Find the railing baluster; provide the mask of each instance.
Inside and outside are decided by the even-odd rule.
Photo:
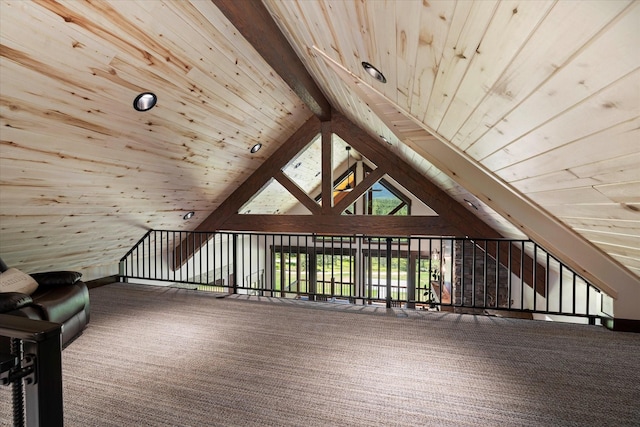
[[[499,308],[499,302],[500,296],[499,292],[500,278],[499,270],[500,264],[500,245],[499,247],[500,240],[495,240],[496,246],[495,269],[495,294],[496,294],[494,306],[495,308]]]
[[[488,290],[487,291],[488,283],[488,244],[488,240],[483,240],[484,246],[484,251],[483,258],[484,256],[483,265],[483,308],[487,308],[487,304]]]
[[[586,283],[585,282],[586,296],[586,307],[585,314],[588,316],[590,313],[590,288],[588,284]]]
[[[533,286],[533,309],[537,311],[537,256],[537,252],[538,246],[534,242],[533,257],[533,263],[532,267],[533,271],[533,276],[532,280]]]
[[[546,264],[545,269],[546,267],[545,288],[546,313],[547,312],[549,312],[549,294],[550,268],[550,257],[548,253],[546,255]]]
[[[559,262],[559,301],[558,312],[562,314],[563,294],[564,279],[563,268],[563,264]]]
[[[466,281],[465,268],[464,268],[467,263],[466,251],[467,249],[467,242],[463,239],[460,244],[462,256],[462,260],[460,262],[460,301],[455,304],[461,307],[464,306],[464,297],[465,285]]]
[[[524,271],[525,243],[524,241],[521,242],[520,259],[520,264],[519,268],[520,274],[520,294],[521,298],[520,305],[520,309],[523,310],[525,309],[524,300],[524,287],[525,283],[524,279],[525,275]]]
[[[508,263],[507,272],[507,281],[508,293],[507,308],[510,309],[512,308],[512,245],[509,241],[507,253],[508,257],[507,265]]]
[[[573,297],[572,295],[573,302],[571,308],[571,313],[576,314],[576,294],[577,290],[576,279],[576,275],[574,272],[573,277]]]

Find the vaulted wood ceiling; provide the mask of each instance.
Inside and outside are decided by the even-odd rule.
[[[292,1],[264,0],[265,7],[320,91],[301,95],[270,58],[264,58],[212,1],[127,1],[92,2],[39,0],[0,2],[0,254],[8,264],[32,271],[60,268],[91,270],[93,275],[112,274],[115,263],[149,228],[194,230],[312,117],[326,114],[328,106],[312,103],[323,95],[332,108],[363,129],[375,141],[461,203],[470,199],[479,209],[467,208],[498,233],[512,238],[527,234],[543,240],[556,231],[547,224],[558,224],[596,250],[595,264],[606,264],[638,286],[640,274],[640,3],[631,1]],[[148,113],[135,112],[131,106],[135,95],[148,90],[158,94],[159,104]],[[387,76],[386,85],[373,80],[361,67],[361,61],[371,62]],[[580,260],[593,258],[557,245],[563,256]],[[264,146],[256,155],[248,151],[258,141]],[[190,221],[181,219],[188,210],[197,212]],[[382,134],[392,145],[377,139]]]

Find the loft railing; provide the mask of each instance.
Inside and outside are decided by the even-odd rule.
[[[478,239],[443,237],[326,236],[306,234],[281,234],[234,232],[194,232],[151,230],[120,260],[120,275],[122,280],[143,283],[181,284],[196,289],[230,293],[364,304],[384,304],[388,307],[399,306],[410,308],[500,315],[510,311],[548,316],[567,316],[589,319],[590,324],[613,313],[605,313],[611,299],[534,242],[528,240]],[[190,258],[182,260],[176,248],[185,241],[193,245]]]

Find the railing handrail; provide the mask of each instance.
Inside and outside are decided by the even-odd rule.
[[[152,233],[156,231],[162,231],[160,230],[149,229],[138,241],[120,260],[120,262],[123,262],[128,256],[132,254],[137,247]]]

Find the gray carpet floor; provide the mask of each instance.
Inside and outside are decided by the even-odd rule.
[[[92,321],[86,331],[63,352],[63,376],[66,426],[636,426],[640,425],[640,334],[612,332],[601,327],[490,317],[241,296],[221,298],[206,292],[128,284],[113,284],[91,290]],[[10,425],[9,389],[0,387],[0,425]]]

